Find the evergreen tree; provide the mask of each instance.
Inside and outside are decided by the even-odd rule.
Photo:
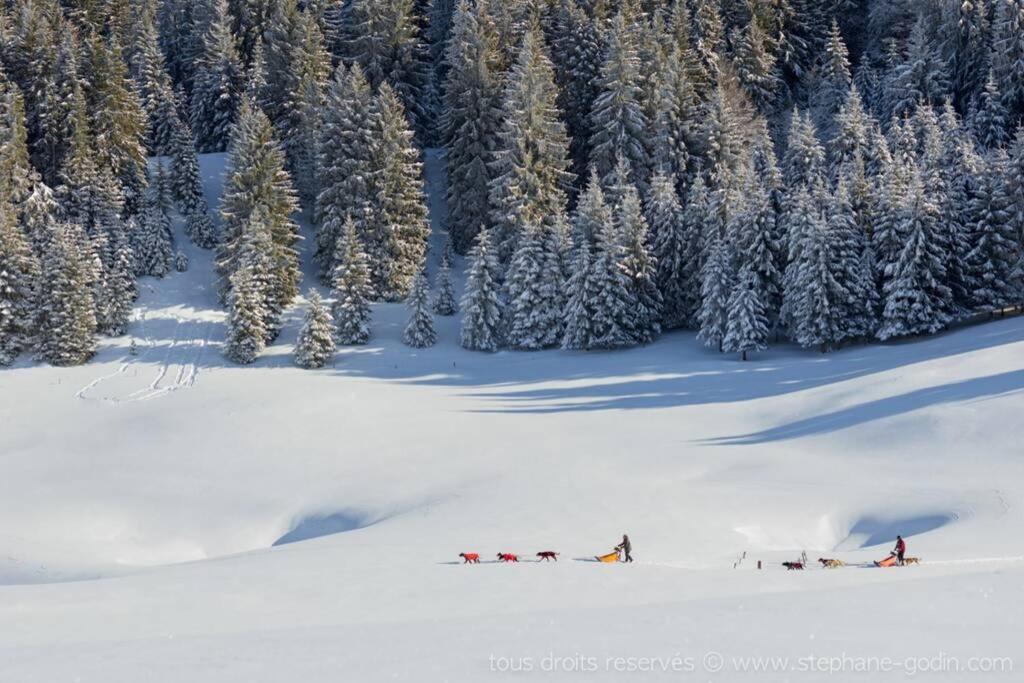
[[[990,64],[1002,95],[1004,108],[1014,114],[1014,120],[1008,123],[1012,125],[1021,118],[1024,107],[1024,42],[1024,4],[1019,0],[1001,0],[994,3],[994,12],[992,20],[992,47]]]
[[[848,50],[840,32],[838,22],[833,20],[817,72],[817,87],[812,95],[818,130],[826,131],[826,138],[831,136],[827,134],[833,130],[833,121],[849,98],[852,84]]]
[[[664,307],[662,293],[657,284],[657,262],[649,249],[648,224],[642,211],[638,191],[633,187],[628,187],[617,214],[618,230],[624,246],[621,267],[630,284],[632,297],[635,301],[633,329],[635,341],[640,344],[650,343],[661,331],[660,322]]]
[[[767,346],[768,324],[764,309],[759,296],[758,276],[746,265],[740,272],[729,298],[726,329],[722,344],[723,351],[740,353],[743,361],[747,361],[747,353],[764,350]]]
[[[257,212],[268,227],[271,234],[273,267],[272,297],[280,309],[286,307],[297,294],[300,276],[297,251],[298,229],[290,215],[298,208],[289,175],[285,169],[284,155],[274,135],[273,129],[266,115],[244,103],[239,113],[238,121],[232,132],[224,190],[221,201],[222,233],[217,252],[217,268],[222,281],[222,291],[230,289],[232,272],[239,266],[239,254],[245,227]]]
[[[336,264],[333,275],[333,293],[334,299],[333,312],[336,328],[336,335],[338,342],[344,345],[359,345],[367,343],[370,337],[371,309],[368,301],[370,294],[369,271],[366,255],[362,248],[355,223],[349,218],[345,223],[337,244]]]
[[[461,345],[468,350],[493,352],[497,350],[501,342],[504,312],[504,305],[499,295],[499,267],[490,233],[485,227],[478,232],[474,247],[470,254],[470,267],[461,304],[463,315],[461,326]]]
[[[162,278],[171,272],[174,250],[171,228],[171,220],[158,190],[159,184],[154,184],[150,190],[145,209],[137,228],[133,241],[134,250],[135,272],[139,275],[146,275]]]
[[[626,160],[631,176],[645,183],[649,170],[648,151],[645,142],[648,126],[648,121],[640,101],[640,67],[633,31],[621,12],[612,23],[600,76],[597,82],[598,92],[591,111],[590,162],[606,184],[610,183],[617,160],[621,157]]]
[[[226,358],[238,364],[251,364],[265,348],[267,333],[265,323],[266,315],[263,292],[255,279],[251,268],[244,264],[230,274],[230,293],[228,299],[228,323],[224,351]]]
[[[646,207],[646,217],[652,236],[652,253],[656,264],[655,281],[663,301],[660,323],[666,330],[685,326],[691,314],[683,307],[688,295],[687,289],[686,266],[687,248],[683,210],[672,179],[660,172],[652,178],[650,192]]]
[[[16,207],[22,203],[30,192],[31,169],[25,124],[24,101],[17,87],[3,81],[3,76],[0,72],[0,197],[10,202]]]
[[[976,138],[984,148],[991,149],[1002,147],[1006,142],[1008,138],[1009,114],[1004,103],[1004,97],[999,88],[994,72],[990,71],[972,118],[972,125]]]
[[[769,36],[765,32],[756,16],[752,16],[744,30],[734,37],[733,41],[736,45],[736,56],[735,61],[737,76],[742,87],[755,106],[762,114],[769,115],[773,113],[783,91],[783,83],[776,57],[771,48]]]
[[[450,259],[446,256],[442,258],[436,282],[436,294],[433,303],[433,311],[436,315],[445,316],[451,316],[458,312],[458,307],[454,291],[451,274],[451,266]]]
[[[709,235],[708,256],[701,272],[701,302],[697,317],[700,326],[697,338],[706,345],[722,351],[727,329],[730,297],[732,293],[734,278],[729,247],[720,234]]]
[[[22,350],[28,348],[33,338],[35,308],[38,304],[35,294],[39,276],[39,263],[26,236],[18,225],[11,207],[0,198],[0,367],[10,364]]]
[[[195,145],[188,125],[180,119],[176,119],[171,144],[171,193],[178,203],[179,210],[185,219],[185,232],[195,245],[205,249],[213,248],[217,241],[216,229],[211,217],[208,203],[203,188]]]
[[[568,296],[564,314],[565,326],[562,348],[570,350],[587,350],[596,347],[595,311],[594,307],[597,303],[597,292],[591,257],[591,248],[589,240],[578,244],[571,277],[567,284]]]
[[[408,294],[424,259],[430,230],[422,176],[422,165],[400,101],[386,82],[375,99],[371,117],[376,126],[371,132],[374,142],[370,155],[368,197],[373,198],[372,210],[361,224],[370,261],[371,277],[375,293],[384,300],[399,301]]]
[[[501,262],[505,263],[515,251],[522,229],[529,224],[549,226],[552,219],[563,212],[566,201],[566,191],[572,179],[568,169],[568,142],[565,127],[559,120],[553,67],[544,50],[543,37],[535,28],[524,35],[520,51],[508,77],[503,95],[502,112],[503,119],[492,174],[494,180],[491,191],[492,222]]]
[[[374,198],[369,193],[371,152],[373,148],[372,131],[380,124],[372,123],[372,93],[358,66],[348,70],[342,63],[327,88],[320,139],[320,149],[318,165],[320,190],[316,205],[316,221],[318,225],[314,259],[320,269],[321,279],[328,278],[336,265],[334,258],[339,236],[346,219],[350,217],[361,225],[372,212]]]
[[[204,28],[199,41],[199,53],[196,60],[191,99],[191,125],[196,137],[199,152],[223,152],[238,111],[243,87],[243,72],[234,37],[231,31],[231,17],[228,10],[227,0],[209,0],[209,23]]]
[[[970,248],[965,265],[972,306],[978,310],[998,310],[1019,302],[1021,293],[1019,275],[1014,272],[1021,258],[1021,247],[1013,221],[1012,206],[1004,183],[1007,156],[1004,150],[998,150],[990,159],[985,161],[980,173],[971,206],[973,225],[969,236]],[[943,272],[935,273],[935,279],[942,283]]]
[[[36,320],[37,326],[38,353],[41,359],[54,365],[76,365],[86,362],[95,353],[97,324],[93,285],[95,272],[87,254],[81,249],[87,238],[79,227],[68,222],[59,226],[47,245],[48,249],[42,257],[39,300]]]
[[[423,270],[415,278],[407,300],[407,305],[411,312],[410,318],[403,333],[403,343],[414,348],[426,348],[436,345],[437,337],[429,302],[430,297],[429,286],[425,270]]]
[[[935,232],[938,221],[937,207],[927,196],[919,174],[915,174],[910,178],[905,209],[902,214],[902,233],[906,236],[903,248],[891,279],[885,283],[884,306],[877,336],[881,339],[937,332],[949,323],[947,299],[951,298],[951,291],[942,283],[945,275],[941,254],[936,247]]]
[[[544,237],[541,227],[534,225],[526,225],[510,264],[506,278],[506,342],[512,349],[527,350],[536,350],[552,344],[561,337],[561,310],[552,279],[544,273],[550,262],[546,258]]]
[[[123,243],[115,248],[113,260],[105,269],[103,294],[97,301],[97,317],[98,331],[109,336],[122,336],[127,330],[133,303],[137,297],[137,288],[134,270],[135,257],[132,250],[127,243]]]
[[[91,87],[87,91],[89,126],[94,139],[101,143],[94,146],[97,164],[101,171],[107,170],[120,186],[126,215],[137,215],[141,209],[147,184],[146,156],[144,143],[147,129],[147,119],[120,55],[120,46],[116,43],[108,44],[96,36],[89,42]]]
[[[710,205],[707,186],[702,173],[698,172],[689,191],[683,214],[682,265],[679,290],[685,295],[678,302],[678,311],[680,316],[685,316],[685,325],[699,328],[698,313],[701,306],[702,276],[705,260],[705,233],[704,228],[709,219]]]
[[[345,25],[344,46],[346,61],[359,65],[374,89],[388,82],[408,114],[413,129],[421,136],[429,129],[429,110],[425,107],[431,79],[431,70],[428,62],[429,52],[421,34],[420,19],[415,10],[415,0],[352,0],[348,5]]]
[[[468,0],[461,0],[453,22],[451,37],[445,55],[447,74],[443,92],[444,109],[441,119],[448,171],[447,203],[449,208],[448,225],[456,250],[464,254],[471,246],[477,229],[488,220],[492,164],[497,132],[501,124],[499,76],[496,72],[497,52],[494,30],[485,12],[486,3],[471,4]]]
[[[745,174],[741,190],[743,199],[731,218],[727,231],[734,248],[739,271],[749,273],[753,278],[752,284],[745,282],[746,274],[736,282],[736,287],[751,285],[763,313],[769,323],[776,323],[782,303],[782,278],[779,267],[782,257],[782,247],[779,240],[777,210],[763,176],[757,175],[752,170]]]
[[[637,321],[636,314],[638,303],[629,279],[621,266],[624,254],[617,227],[613,222],[602,227],[596,236],[595,255],[591,271],[591,300],[587,303],[593,315],[591,349],[613,349],[634,346],[637,342]]]
[[[333,334],[334,323],[329,311],[315,290],[310,290],[308,294],[309,305],[302,328],[300,330],[295,350],[295,361],[298,366],[307,369],[314,369],[323,367],[333,356],[335,349],[335,342]]]

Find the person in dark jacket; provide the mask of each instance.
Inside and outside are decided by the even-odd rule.
[[[614,548],[617,550],[621,550],[624,556],[623,562],[633,562],[633,559],[631,555],[631,544],[628,535],[624,534],[621,543]]]
[[[897,561],[900,566],[904,565],[904,557],[906,550],[906,546],[905,542],[900,535],[898,535],[894,551],[897,557]]]

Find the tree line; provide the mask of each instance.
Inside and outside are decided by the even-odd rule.
[[[320,280],[332,289],[332,306],[313,298],[296,352],[303,366],[324,364],[336,344],[364,344],[370,337],[369,302],[406,300],[412,312],[404,340],[415,347],[435,342],[432,315],[462,313],[462,345],[469,349],[612,349],[648,343],[667,329],[692,328],[706,345],[745,356],[782,337],[824,351],[850,342],[933,333],[969,313],[1012,306],[1021,299],[1024,215],[1024,4],[1019,0],[508,0],[141,0],[8,0],[0,14],[0,185],[0,363],[30,348],[51,363],[78,363],[92,355],[96,333],[122,334],[135,296],[135,278],[185,267],[168,225],[176,209],[192,241],[216,252],[218,288],[230,315],[225,353],[238,362],[251,362],[280,331],[281,314],[299,294],[296,210],[308,208],[316,226],[314,257]],[[447,164],[448,239],[432,293],[425,268],[429,231],[422,166],[423,149],[442,146]],[[197,154],[228,151],[228,171],[216,225],[204,199]],[[457,303],[452,282],[455,254],[468,254],[465,294]],[[170,159],[152,168],[146,155]]]

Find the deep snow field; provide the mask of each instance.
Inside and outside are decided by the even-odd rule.
[[[469,353],[458,348],[458,318],[438,319],[440,345],[417,352],[399,343],[407,312],[399,305],[377,306],[373,341],[367,347],[339,350],[334,366],[316,372],[294,368],[290,352],[304,311],[300,302],[290,313],[284,335],[253,367],[234,367],[220,355],[224,316],[214,297],[210,255],[185,245],[193,266],[162,281],[145,279],[129,336],[104,342],[94,362],[61,370],[23,360],[0,374],[0,683],[464,681],[544,680],[701,681],[1018,681],[1024,668],[1024,470],[1020,427],[1024,414],[1024,318],[1006,319],[908,343],[854,347],[826,356],[781,345],[747,363],[703,349],[689,332],[667,335],[648,348],[612,353]],[[886,555],[900,532],[921,566],[889,569],[861,566]],[[802,553],[846,560],[846,569],[787,572],[779,564]],[[610,548],[629,532],[637,561],[632,565],[585,562]],[[538,550],[560,551],[559,563],[497,564],[497,551],[518,552],[531,561]],[[213,207],[223,158],[203,158]],[[440,165],[432,154],[427,172],[433,188],[441,187]],[[483,565],[460,566],[461,551],[482,553]]]

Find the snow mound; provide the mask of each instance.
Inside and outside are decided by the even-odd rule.
[[[364,513],[347,511],[330,514],[314,515],[299,519],[286,534],[274,541],[273,546],[279,546],[352,531],[367,527],[377,522]]]

